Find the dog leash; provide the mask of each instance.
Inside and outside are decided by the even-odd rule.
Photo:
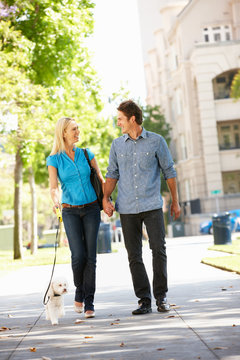
[[[55,253],[53,265],[52,271],[49,283],[43,299],[43,304],[46,306],[49,300],[49,296],[46,301],[46,299],[49,288],[50,288],[53,275],[56,262],[57,247],[59,246],[60,240],[60,235],[61,231],[59,231],[61,226],[62,218],[61,212],[59,208],[56,208],[56,213],[58,220],[58,225],[56,235],[55,246],[54,244],[55,249]],[[58,237],[59,234],[59,239]]]

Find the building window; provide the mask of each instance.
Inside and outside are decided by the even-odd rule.
[[[172,46],[171,49],[171,70],[173,71],[177,69],[178,67],[178,58],[176,50],[174,46]]]
[[[190,184],[189,180],[185,180],[185,201],[189,201],[190,199]]]
[[[221,26],[205,27],[203,30],[203,36],[204,42],[213,42],[230,41],[232,38],[230,25],[219,25]]]
[[[230,172],[223,172],[222,175],[223,184],[224,194],[227,194],[240,193],[240,171],[234,171]]]
[[[185,136],[186,135],[182,134],[180,136],[181,153],[181,158],[182,160],[186,160],[188,155],[187,152],[187,148],[186,143]]]
[[[213,82],[214,99],[216,100],[221,99],[230,98],[230,94],[231,86],[234,76],[237,74],[238,70],[230,70],[226,72],[221,74],[215,78],[213,79],[212,84]]]
[[[226,122],[222,122],[218,123],[218,131],[219,149],[222,150],[235,149],[239,149],[240,147],[240,120],[236,121]]]
[[[174,99],[171,98],[170,102],[171,108],[171,116],[172,122],[175,122],[176,121],[175,110],[175,103]]]
[[[176,101],[177,115],[181,115],[182,113],[182,94],[181,89],[177,89],[176,92]]]
[[[235,133],[235,144],[236,148],[240,148],[240,137],[239,133]]]
[[[204,40],[205,42],[209,42],[209,35],[207,34],[204,35]]]

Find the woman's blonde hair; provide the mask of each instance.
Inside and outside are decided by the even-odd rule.
[[[64,134],[65,131],[71,121],[75,121],[75,119],[74,118],[66,117],[62,117],[57,121],[55,129],[55,133],[53,145],[50,155],[55,155],[56,153],[60,153],[65,151],[65,147]]]

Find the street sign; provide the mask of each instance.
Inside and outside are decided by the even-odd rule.
[[[221,192],[221,190],[213,190],[212,192],[211,190],[211,195],[214,195],[222,193]]]

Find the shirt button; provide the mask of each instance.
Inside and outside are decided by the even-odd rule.
[[[134,164],[135,167],[137,164]]]
[[[133,154],[136,155],[136,153]]]
[[[136,177],[137,175],[138,174],[133,175]]]
[[[135,188],[138,188],[138,186],[135,186]]]
[[[138,198],[139,197],[136,197],[136,201]]]

